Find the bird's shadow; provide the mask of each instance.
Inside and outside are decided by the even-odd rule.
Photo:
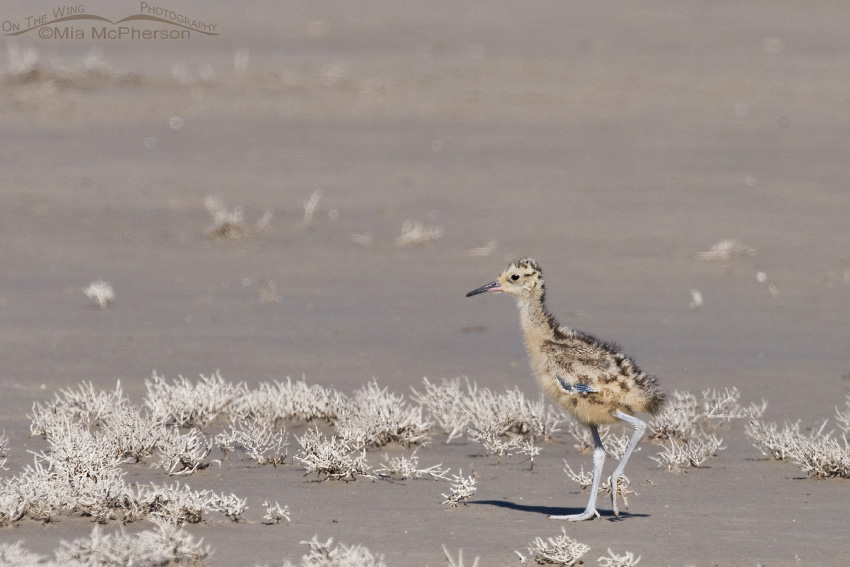
[[[584,508],[570,508],[520,504],[505,500],[478,500],[469,502],[470,505],[485,505],[525,512],[546,515],[548,516],[555,515],[559,516],[566,515],[578,514],[584,511]],[[648,517],[648,514],[635,514],[625,511],[621,511],[619,518],[615,517],[612,510],[598,511],[601,517],[613,521],[617,521],[627,519],[630,517]]]

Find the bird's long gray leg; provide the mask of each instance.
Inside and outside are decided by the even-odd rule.
[[[645,434],[646,426],[645,422],[635,417],[617,410],[612,414],[616,417],[629,423],[634,429],[634,433],[627,446],[620,462],[612,474],[610,480],[614,516],[619,518],[619,513],[617,503],[617,484],[624,470],[626,464],[635,447],[641,440]]]
[[[590,428],[595,447],[593,457],[594,469],[593,467],[592,482],[589,500],[585,511],[579,514],[556,516],[549,516],[550,519],[573,521],[579,521],[591,519],[600,516],[596,510],[595,505],[597,495],[606,454],[597,426],[593,425]]]

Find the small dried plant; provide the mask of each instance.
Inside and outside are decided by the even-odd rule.
[[[471,424],[467,431],[498,431],[502,435],[513,434],[541,439],[548,439],[559,430],[559,425],[563,420],[563,413],[556,410],[550,405],[546,404],[542,395],[535,401],[527,399],[518,388],[509,389],[500,394],[491,391],[487,388],[479,388],[474,384],[468,385],[467,410],[469,411]]]
[[[204,200],[204,205],[208,212],[212,218],[212,224],[207,228],[206,233],[210,239],[228,239],[235,240],[241,238],[247,234],[247,227],[244,221],[243,207],[239,206],[232,210],[228,210],[221,198],[214,196],[207,196]]]
[[[335,426],[340,437],[353,446],[362,447],[379,447],[393,442],[408,446],[427,443],[430,439],[431,422],[423,417],[421,407],[410,407],[403,397],[390,393],[386,387],[381,389],[374,380],[354,393],[348,403],[342,405],[335,419]]]
[[[108,282],[101,280],[92,282],[84,291],[84,294],[97,304],[101,308],[106,308],[111,306],[115,300],[115,293],[112,285]]]
[[[566,533],[565,528],[561,527],[561,536],[551,537],[544,540],[539,536],[528,545],[529,558],[516,551],[523,565],[530,565],[534,563],[570,567],[582,564],[581,557],[589,551],[590,547],[570,538]]]
[[[145,380],[147,391],[145,403],[155,418],[184,427],[201,427],[229,409],[247,390],[243,383],[235,385],[224,380],[218,371],[209,376],[201,375],[196,384],[181,376],[170,384],[155,372],[150,380]]]
[[[698,430],[697,424],[698,414],[698,401],[693,394],[676,390],[668,400],[662,411],[649,422],[649,428],[653,431],[652,439],[661,440],[675,439],[681,441],[687,441],[694,437]]]
[[[307,545],[311,548],[308,553],[302,557],[301,562],[296,566],[287,560],[283,567],[387,567],[382,555],[375,555],[362,545],[347,546],[343,544],[333,547],[333,539],[329,538],[326,542],[320,542],[317,535],[310,541],[304,541],[300,542]]]
[[[571,418],[567,418],[567,430],[575,442],[572,446],[581,453],[587,454],[594,452],[595,446],[591,432],[589,428],[578,423]],[[600,437],[604,444],[610,433],[610,426],[603,426],[598,429]]]
[[[206,512],[212,511],[213,494],[209,490],[195,491],[185,485],[175,484],[160,486],[152,484],[148,487],[139,487],[137,499],[143,507],[145,514],[150,515],[153,519],[178,525],[186,523],[198,523],[202,521]]]
[[[458,558],[456,562],[445,545],[443,545],[442,548],[447,560],[449,567],[465,567],[463,556],[463,550],[459,548],[458,554]],[[471,567],[478,567],[480,558],[476,557],[473,561]]]
[[[451,487],[451,494],[441,494],[445,499],[443,503],[451,508],[455,508],[462,504],[466,505],[470,497],[477,491],[475,475],[464,477],[461,469],[457,475],[452,475]]]
[[[40,56],[38,50],[31,48],[21,48],[13,44],[7,45],[7,66],[10,77],[16,82],[25,82],[38,73]]]
[[[800,421],[793,423],[786,422],[785,426],[780,430],[775,422],[765,423],[754,418],[745,428],[746,435],[751,438],[754,446],[760,450],[765,457],[781,461],[787,460],[798,453],[802,444],[809,442],[807,438],[800,430]]]
[[[260,383],[256,390],[247,391],[243,389],[230,406],[229,410],[233,417],[240,420],[250,419],[275,424],[280,420],[289,421],[295,420],[310,421],[319,420],[332,423],[336,420],[340,409],[348,403],[348,397],[332,388],[326,388],[316,384],[308,384],[304,379],[296,381],[287,378],[285,382]]]
[[[276,427],[266,422],[248,419],[231,425],[229,431],[225,431],[216,436],[216,441],[223,452],[241,449],[260,465],[270,464],[275,466],[284,462],[288,454],[284,447],[288,445],[287,439],[288,435],[283,427]]]
[[[734,257],[754,256],[757,253],[755,249],[745,245],[734,239],[726,239],[715,244],[709,250],[697,253],[698,258],[704,260],[728,260]]]
[[[266,512],[263,518],[263,524],[278,524],[282,522],[289,523],[291,520],[288,506],[281,507],[276,501],[272,506],[269,501],[264,501],[263,506]]]
[[[104,419],[124,407],[127,403],[119,381],[114,392],[106,392],[96,389],[91,382],[82,382],[77,389],[61,389],[52,402],[47,402],[43,405],[37,402],[33,405],[32,413],[27,416],[31,419],[31,436],[39,435],[47,437],[55,427],[65,428],[68,423],[75,423],[88,428],[102,425]]]
[[[192,474],[198,470],[208,467],[212,463],[204,460],[209,456],[212,449],[212,445],[200,430],[192,429],[184,434],[176,427],[170,427],[160,443],[159,450],[160,461],[155,465],[165,470],[171,476]]]
[[[62,542],[60,548],[55,551],[56,565],[151,565],[174,565],[178,564],[203,565],[211,551],[201,540],[196,540],[179,526],[166,522],[158,522],[154,530],[146,530],[136,534],[128,534],[123,530],[110,534],[104,534],[96,525],[90,536],[69,542]]]
[[[9,439],[4,430],[0,435],[0,470],[8,470],[8,467],[6,467],[7,460],[6,455]]]
[[[624,555],[616,555],[609,547],[608,552],[608,557],[603,556],[597,560],[600,567],[635,567],[640,561],[641,557],[639,556],[635,557],[632,552],[626,551]]]
[[[313,224],[313,219],[322,195],[321,191],[314,191],[308,200],[303,203],[304,209],[304,215],[296,227],[300,230],[305,229]]]
[[[565,459],[564,464],[564,471],[570,479],[579,484],[582,490],[589,488],[592,484],[592,474],[585,472],[582,465],[579,473],[574,472]],[[617,492],[618,496],[622,497],[626,509],[628,509],[628,496],[637,496],[637,493],[629,488],[630,480],[623,475],[619,477],[617,484]],[[605,482],[601,482],[597,492],[611,494],[610,476]]]
[[[0,566],[9,567],[37,567],[44,564],[45,557],[31,552],[23,547],[23,542],[19,541],[15,543],[4,543],[0,544]]]
[[[722,445],[723,440],[713,435],[701,433],[686,441],[682,441],[672,438],[662,444],[663,448],[661,452],[651,458],[672,472],[684,472],[688,467],[699,468],[705,460],[714,455],[720,450],[725,449]]]
[[[234,494],[227,495],[223,494],[212,494],[210,499],[209,508],[213,511],[219,512],[235,523],[244,520],[243,514],[248,507],[246,504],[248,499],[241,499]]]
[[[728,422],[734,419],[759,419],[764,413],[768,403],[763,400],[761,404],[752,403],[744,408],[740,403],[740,393],[736,387],[721,390],[711,389],[702,392],[703,418],[708,419],[719,419]]]
[[[401,233],[396,239],[396,244],[400,246],[420,246],[439,239],[444,235],[444,231],[442,227],[436,226],[426,226],[421,222],[408,219],[403,222]]]
[[[827,421],[807,435],[800,430],[800,422],[786,424],[780,431],[775,423],[766,424],[753,419],[745,431],[753,441],[754,446],[760,449],[764,455],[779,460],[792,460],[807,474],[814,478],[850,478],[850,442],[845,422],[839,422],[843,432],[839,441],[831,432],[825,432]],[[846,416],[837,410],[841,420]]]
[[[450,479],[446,476],[450,469],[448,468],[443,469],[441,464],[435,465],[425,468],[420,468],[418,456],[416,454],[418,447],[409,457],[401,456],[391,458],[386,454],[384,455],[385,463],[379,468],[374,471],[380,477],[398,479],[415,479],[426,475],[436,480],[448,480]]]
[[[413,397],[416,401],[427,409],[431,416],[440,426],[448,436],[446,443],[450,443],[454,438],[462,434],[471,418],[466,398],[461,386],[461,378],[450,380],[443,379],[439,385],[431,382],[423,377],[424,389],[422,393],[413,388]]]
[[[204,200],[204,205],[212,219],[212,224],[207,228],[206,233],[209,239],[222,239],[237,240],[254,233],[260,232],[267,228],[273,216],[273,212],[267,209],[253,226],[248,226],[244,220],[244,211],[240,205],[232,210],[228,209],[219,196],[207,196]]]
[[[324,480],[354,480],[359,476],[369,478],[373,478],[365,458],[365,450],[357,447],[342,439],[332,436],[327,438],[316,428],[309,430],[298,439],[303,449],[293,458],[305,466],[306,474],[316,473],[320,477],[324,475]]]
[[[490,241],[480,247],[476,247],[472,248],[468,251],[468,255],[472,257],[489,257],[495,250],[497,245],[496,241]]]

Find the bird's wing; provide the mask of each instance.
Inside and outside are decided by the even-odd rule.
[[[587,384],[572,384],[568,383],[565,379],[558,375],[556,375],[557,380],[560,387],[564,392],[573,393],[591,393],[599,391],[592,386]]]

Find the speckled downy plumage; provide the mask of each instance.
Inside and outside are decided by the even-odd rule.
[[[617,505],[617,483],[621,476],[627,460],[645,432],[646,423],[633,416],[637,412],[657,413],[662,407],[665,397],[654,377],[646,374],[615,345],[560,325],[544,306],[545,288],[542,271],[533,258],[524,258],[509,265],[495,281],[470,292],[466,296],[487,292],[504,292],[515,296],[519,308],[521,324],[533,371],[543,389],[580,422],[590,428],[595,443],[593,481],[589,503],[585,511],[579,514],[564,516],[551,516],[556,519],[583,520],[597,516],[595,503],[605,452],[597,427],[623,420],[634,426],[635,432],[623,457],[611,477],[612,502],[615,515],[619,516]]]

